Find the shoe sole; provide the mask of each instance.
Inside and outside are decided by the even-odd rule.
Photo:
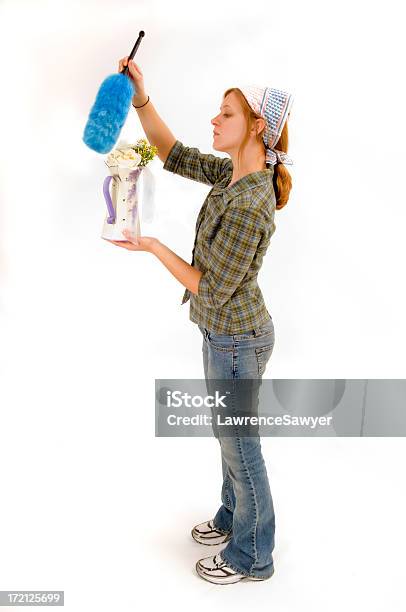
[[[239,577],[234,580],[232,576],[228,579],[221,578],[217,579],[209,576],[205,573],[199,565],[199,562],[197,562],[195,567],[198,574],[201,577],[205,580],[214,584],[225,585],[232,584],[243,581],[264,581],[270,579],[274,573],[274,569],[271,575],[263,578],[259,577],[253,577],[249,576]]]
[[[194,527],[191,531],[192,538],[198,543],[203,545],[210,546],[214,546],[228,542],[231,538],[232,537],[232,533],[225,535],[225,538],[220,542],[212,542],[202,541],[196,538],[200,536],[195,537],[194,532]]]

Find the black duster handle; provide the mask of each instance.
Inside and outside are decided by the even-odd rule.
[[[128,58],[128,62],[132,60],[140,44],[142,39],[145,35],[145,31],[140,31],[139,34],[138,38]],[[122,71],[121,74],[129,75],[128,74],[129,70],[128,65],[128,63]]]

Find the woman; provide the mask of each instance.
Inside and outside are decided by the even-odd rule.
[[[192,261],[190,265],[155,238],[143,236],[136,241],[125,231],[126,242],[110,241],[123,248],[153,253],[185,287],[182,304],[190,299],[190,320],[197,324],[203,336],[203,358],[207,390],[212,389],[212,379],[237,382],[261,379],[274,346],[274,326],[257,283],[257,276],[274,230],[274,212],[287,204],[291,185],[290,175],[283,164],[293,163],[286,154],[288,143],[287,120],[293,99],[291,95],[280,90],[253,86],[229,89],[225,92],[219,114],[210,121],[214,127],[213,149],[230,154],[230,158],[201,153],[197,148],[186,147],[174,137],[157,113],[145,91],[142,73],[138,65],[130,60],[129,73],[135,84],[133,103],[150,144],[155,145],[167,171],[213,186],[198,215]],[[274,569],[272,554],[274,546],[275,519],[271,493],[258,435],[241,435],[242,430],[235,425],[232,435],[224,435],[213,426],[214,432],[220,443],[223,475],[221,496],[222,504],[214,518],[192,528],[194,540],[203,545],[228,544],[220,553],[201,559],[196,563],[196,570],[202,578],[216,584],[231,584],[245,579],[261,581],[272,576]],[[242,394],[236,394],[234,409],[252,413],[257,407],[257,394],[252,397],[252,405],[247,406],[242,399]],[[129,60],[125,57],[118,62],[120,73]]]

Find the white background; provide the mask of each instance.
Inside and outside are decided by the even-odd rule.
[[[152,254],[122,250],[99,238],[105,213],[101,186],[106,172],[103,158],[81,142],[87,117],[103,78],[118,70],[118,59],[129,54],[141,28],[146,32],[135,59],[144,72],[146,89],[163,120],[183,143],[213,153],[211,118],[217,114],[225,89],[248,81],[291,91],[295,97],[289,124],[293,187],[288,205],[276,214],[276,229],[258,279],[275,326],[276,342],[265,378],[405,378],[406,300],[404,277],[405,199],[403,185],[405,151],[404,32],[400,2],[247,2],[81,1],[8,1],[0,4],[1,112],[2,119],[0,228],[1,418],[0,589],[64,589],[67,610],[132,610],[144,598],[178,611],[232,605],[233,609],[322,610],[404,608],[405,552],[404,440],[400,438],[338,439],[267,438],[262,440],[276,512],[275,576],[269,581],[221,587],[204,582],[193,572],[196,560],[217,551],[192,542],[190,527],[214,515],[220,500],[221,473],[220,452],[215,439],[163,439],[154,437],[154,378],[203,378],[200,331],[189,319],[189,303],[181,307],[184,288]],[[155,219],[142,227],[190,263],[196,216],[210,188],[169,174],[157,158],[150,164],[157,182]],[[145,135],[133,108],[120,137],[133,141]]]

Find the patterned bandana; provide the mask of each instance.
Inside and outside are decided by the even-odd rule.
[[[269,87],[262,87],[254,85],[246,85],[239,88],[242,92],[251,108],[265,119],[266,124],[264,132],[263,139],[266,149],[266,163],[273,165],[280,163],[292,165],[294,161],[284,152],[274,148],[274,146],[279,139],[293,102],[293,96],[287,92]]]

